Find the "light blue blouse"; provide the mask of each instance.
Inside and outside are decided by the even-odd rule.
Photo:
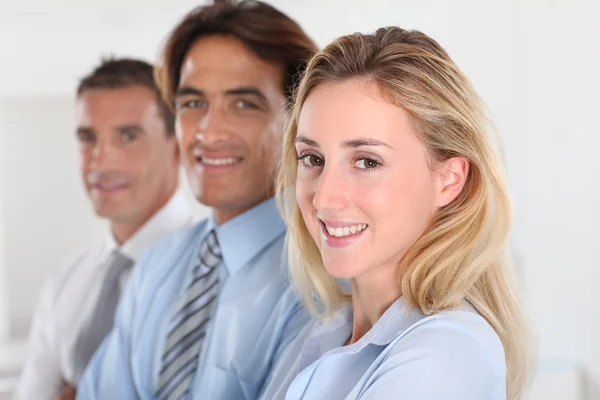
[[[356,399],[449,400],[498,400],[506,398],[506,370],[504,349],[498,336],[491,326],[468,304],[463,309],[443,312],[427,317],[417,310],[407,307],[401,298],[392,304],[370,331],[354,344],[343,346],[352,333],[353,313],[349,303],[329,323],[311,322],[288,347],[277,362],[262,394],[262,399],[269,400],[281,399],[292,400],[301,399],[320,400]]]

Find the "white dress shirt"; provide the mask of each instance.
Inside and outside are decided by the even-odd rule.
[[[195,221],[191,208],[186,198],[178,192],[126,242],[120,248],[110,233],[103,240],[89,247],[57,271],[46,283],[42,291],[30,333],[28,355],[15,395],[15,399],[28,400],[52,399],[60,390],[64,382],[73,382],[75,376],[80,376],[84,371],[75,371],[74,358],[74,346],[88,316],[96,303],[106,270],[102,266],[113,250],[117,250],[136,262],[146,249],[164,236],[175,231],[192,225]],[[120,283],[123,290],[130,273],[125,272]]]

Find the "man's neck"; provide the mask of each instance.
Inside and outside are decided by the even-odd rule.
[[[266,197],[258,199],[259,200],[249,203],[245,204],[242,206],[234,208],[224,208],[220,209],[215,207],[213,209],[213,213],[215,220],[216,224],[220,226],[229,221],[253,208],[270,198],[270,196],[266,196]]]
[[[152,218],[170,201],[175,194],[175,190],[170,195],[163,199],[144,215],[134,220],[134,219],[126,221],[111,221],[110,225],[113,236],[118,245],[121,246],[129,240]]]
[[[140,223],[111,223],[111,231],[115,241],[120,246],[122,245],[134,236],[137,231],[147,222],[147,220]]]

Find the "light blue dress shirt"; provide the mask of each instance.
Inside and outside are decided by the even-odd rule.
[[[283,254],[285,226],[278,213],[274,200],[270,199],[217,228],[213,217],[189,229],[170,235],[155,246],[138,262],[117,311],[115,326],[96,354],[86,371],[77,393],[77,399],[152,399],[155,392],[168,327],[185,285],[190,280],[190,271],[197,262],[201,245],[207,233],[215,226],[221,248],[224,266],[220,267],[220,290],[216,304],[213,308],[206,339],[200,354],[198,368],[189,397],[200,399],[257,399],[274,360],[297,335],[310,319],[289,285]]]
[[[328,323],[313,322],[306,327],[284,352],[273,370],[261,398],[267,400],[287,399],[336,400],[342,399],[381,400],[395,399],[410,400],[504,400],[506,396],[506,379],[505,356],[501,341],[491,326],[468,305],[463,309],[443,312],[427,317],[420,312],[405,306],[401,297],[388,309],[372,328],[356,343],[344,346],[352,333],[353,313],[349,303]]]

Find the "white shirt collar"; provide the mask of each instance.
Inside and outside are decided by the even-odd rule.
[[[195,221],[190,204],[181,191],[177,191],[166,204],[145,223],[132,237],[119,247],[111,231],[107,236],[106,241],[106,256],[114,250],[118,248],[123,254],[136,261],[148,247],[156,242],[165,235],[181,228],[191,225]]]

